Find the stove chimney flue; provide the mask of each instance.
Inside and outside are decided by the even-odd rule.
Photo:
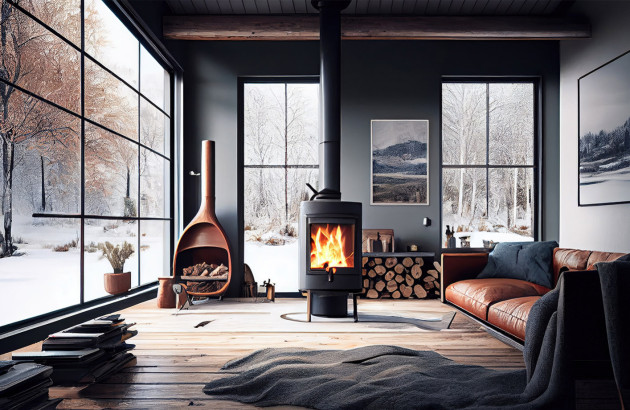
[[[311,0],[312,6],[319,10],[320,16],[320,140],[319,148],[320,168],[320,183],[321,188],[314,199],[340,199],[340,144],[341,120],[340,81],[341,39],[341,24],[340,12],[350,4],[351,0]]]

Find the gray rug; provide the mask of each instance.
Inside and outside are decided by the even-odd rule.
[[[514,399],[524,390],[526,383],[525,371],[497,371],[478,366],[458,364],[434,352],[412,350],[394,346],[369,346],[350,350],[311,350],[295,348],[263,349],[243,358],[229,362],[222,368],[227,372],[237,372],[205,385],[204,392],[218,399],[235,400],[260,406],[289,405],[321,409],[410,409],[490,408],[525,401]]]

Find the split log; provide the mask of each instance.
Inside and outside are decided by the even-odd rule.
[[[434,282],[427,282],[426,284],[425,282],[424,288],[427,290],[433,289],[435,287]]]
[[[377,276],[375,271],[372,269],[371,268],[368,272],[368,276],[371,278],[373,278]]]
[[[427,296],[427,292],[426,291],[421,285],[418,284],[414,286],[413,290],[416,297],[422,299],[426,297]]]
[[[413,278],[418,279],[420,278],[422,274],[421,265],[415,264],[417,265],[412,266],[411,270],[411,274]]]
[[[394,271],[399,274],[403,273],[405,271],[405,267],[401,264],[397,264],[394,268]]]
[[[397,258],[393,257],[391,257],[385,259],[385,267],[389,269],[390,268],[391,268],[397,264]]]
[[[381,280],[377,282],[374,287],[377,292],[382,292],[386,285],[384,281]]]
[[[435,278],[431,276],[425,276],[423,279],[424,282],[431,282],[435,281]]]
[[[393,292],[391,296],[395,299],[399,299],[401,296],[401,292],[397,290]]]
[[[423,258],[419,257],[415,258],[416,265],[417,263],[419,266],[423,266],[424,265],[424,261]]]
[[[437,279],[438,277],[438,271],[434,270],[428,270],[427,273]]]
[[[403,259],[402,264],[406,267],[408,268],[412,266],[414,263],[413,259],[409,257],[407,257]]]
[[[370,280],[368,279],[364,279],[363,282],[363,287],[365,288],[369,288],[370,286]]]
[[[382,258],[375,258],[374,261],[376,265],[382,265],[383,263]]]
[[[413,291],[413,288],[404,284],[401,284],[399,290],[400,288],[401,293],[404,298],[408,298],[412,295]]]
[[[370,260],[368,263],[368,267],[372,267],[376,266],[376,262],[375,264],[374,260]]]
[[[219,277],[226,276],[227,278],[228,268],[223,264],[221,264],[221,265],[215,268],[209,275],[211,277]],[[207,276],[203,274],[205,273],[205,271],[201,276]]]
[[[373,299],[377,299],[379,296],[378,292],[374,289],[369,289],[366,294],[366,297],[369,298]]]
[[[405,277],[406,285],[409,286],[413,286],[414,282],[415,282],[413,277],[411,275],[407,274]]]
[[[439,281],[435,281],[433,282],[435,286],[438,290],[441,288],[440,283]]]
[[[366,269],[362,269],[362,276],[366,276],[367,275],[367,271]]]
[[[380,276],[384,275],[386,272],[386,268],[382,265],[377,265],[376,267],[375,265],[374,271]]]
[[[396,282],[400,284],[401,283],[405,281],[404,277],[401,275],[396,275],[394,279]]]
[[[386,288],[390,293],[395,291],[398,289],[398,285],[394,280],[390,280],[392,281],[387,282],[387,284]]]
[[[433,265],[434,265],[435,269],[439,272],[442,273],[442,268],[439,262],[437,261],[435,261]]]
[[[389,270],[391,271],[387,271],[387,272],[384,277],[385,281],[389,281],[393,279],[394,279],[395,275],[394,271]]]
[[[362,257],[362,266],[363,266],[367,265],[365,264],[368,263],[368,257]]]

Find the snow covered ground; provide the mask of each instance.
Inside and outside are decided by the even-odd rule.
[[[54,252],[53,247],[67,244],[80,237],[80,220],[64,219],[34,219],[17,216],[14,221],[14,237],[19,239],[17,256],[0,259],[0,285],[4,291],[0,303],[0,326],[80,303],[80,253],[78,247],[71,248],[65,252]],[[141,283],[151,282],[169,273],[168,258],[168,251],[162,238],[168,238],[168,223],[160,221],[142,221],[142,231],[140,236],[142,268]],[[125,271],[132,271],[132,287],[138,286],[138,245],[137,224],[114,221],[98,221],[98,224],[85,226],[85,234],[86,244],[108,241],[117,244],[126,240],[134,245],[136,251],[125,264]],[[108,295],[104,289],[103,274],[112,271],[109,261],[101,257],[101,251],[85,252],[85,302]],[[105,231],[102,225],[119,225]]]
[[[253,241],[245,241],[244,260],[252,270],[255,279],[260,286],[265,280],[270,279],[272,283],[276,283],[275,292],[297,292],[299,279],[298,263],[298,240],[293,240],[282,245],[273,246]]]
[[[457,232],[455,235],[458,247],[460,247],[460,237],[470,236],[470,247],[477,248],[483,248],[483,240],[491,240],[495,242],[524,242],[533,241],[533,238],[519,235],[511,232]]]
[[[583,174],[580,179],[580,202],[583,204],[588,204],[614,202],[621,202],[630,201],[630,174],[626,169],[596,174],[592,175],[588,174]]]

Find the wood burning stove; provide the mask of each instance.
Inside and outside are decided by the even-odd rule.
[[[312,5],[320,11],[320,51],[321,65],[320,69],[321,117],[319,154],[320,160],[320,183],[322,188],[318,191],[309,186],[314,192],[312,199],[301,203],[299,227],[300,245],[300,289],[309,292],[308,313],[321,316],[342,317],[347,316],[347,300],[349,292],[355,294],[362,290],[361,264],[361,232],[362,226],[361,215],[362,203],[341,201],[340,182],[340,52],[341,45],[340,26],[340,13],[351,1],[329,0],[312,0]],[[356,295],[355,298],[355,321],[356,319]]]
[[[332,200],[314,200],[301,203],[299,227],[300,243],[300,289],[311,292],[311,314],[334,317],[347,317],[347,299],[349,293],[356,293],[362,291],[361,260],[361,203]]]

